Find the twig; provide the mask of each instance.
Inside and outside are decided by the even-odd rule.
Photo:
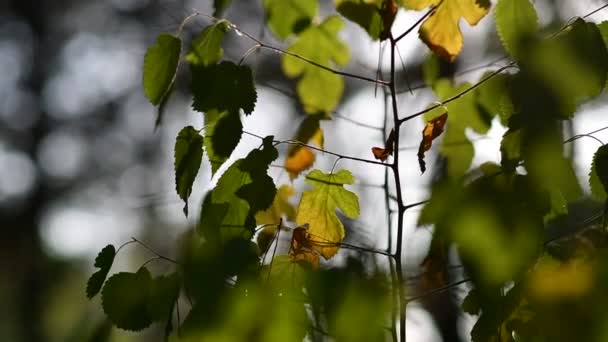
[[[436,5],[432,7],[419,19],[409,28],[403,33],[397,37],[393,39],[391,43],[395,42],[395,44],[400,40],[406,36],[419,25],[423,21],[434,13],[437,8],[443,3],[443,0],[441,2]]]
[[[135,242],[139,244],[152,253],[159,259],[160,259],[171,262],[175,264],[179,264],[180,263],[175,260],[170,258],[162,255],[158,253],[148,246],[141,241],[134,237],[131,237],[133,243],[134,242]]]
[[[453,288],[468,282],[472,280],[468,278],[466,278],[461,280],[447,285],[439,288],[433,289],[427,292],[420,295],[414,296],[407,299],[406,302],[407,303],[427,297]]]

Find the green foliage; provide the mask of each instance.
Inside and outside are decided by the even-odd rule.
[[[213,15],[214,17],[218,17],[222,15],[225,10],[229,7],[232,1],[233,0],[214,0],[214,6],[213,4],[214,10]]]
[[[184,211],[185,215],[188,216],[188,199],[192,191],[192,186],[197,175],[202,160],[203,150],[203,137],[191,126],[185,126],[179,133],[176,139],[174,154],[175,159],[174,163],[176,183],[176,190],[181,199],[185,202]]]
[[[102,291],[102,304],[104,311],[108,317],[116,327],[127,330],[138,331],[147,327],[151,324],[153,320],[148,311],[148,301],[152,279],[148,270],[144,266],[136,273],[132,273],[124,272],[118,273],[109,278]]]
[[[216,110],[210,110],[205,113],[205,148],[211,164],[212,175],[216,172],[222,164],[226,161],[238,144],[241,138],[243,130],[242,123],[238,111],[227,111],[219,112]]]
[[[101,289],[105,281],[109,271],[113,263],[116,253],[115,247],[112,245],[108,245],[100,251],[95,260],[94,266],[100,269],[92,274],[87,283],[86,293],[89,299],[95,296]]]
[[[146,96],[152,104],[156,105],[160,104],[169,92],[174,81],[178,66],[181,50],[181,39],[169,34],[163,33],[158,36],[156,43],[147,50],[144,60],[143,77],[144,92]]]
[[[397,11],[397,7],[392,0],[334,0],[336,10],[344,17],[356,23],[364,29],[373,40],[383,40],[387,39],[394,19]]]
[[[311,23],[318,10],[318,0],[264,0],[264,5],[267,15],[267,25],[278,38],[285,39],[293,34],[297,34],[308,27]]]
[[[520,54],[519,48],[521,47],[519,41],[536,33],[538,25],[538,18],[533,5],[529,0],[500,0],[497,4],[494,12],[497,32],[505,49],[513,58],[517,59]]]
[[[160,276],[152,280],[150,284],[149,295],[147,303],[147,311],[150,317],[154,321],[161,321],[166,319],[171,320],[171,316],[173,311],[174,306],[179,294],[181,286],[181,282],[178,273],[175,272],[166,276]]]
[[[595,153],[593,159],[591,170],[589,176],[589,182],[592,194],[599,199],[603,200],[607,200],[608,186],[608,145],[602,145]]]
[[[205,67],[197,66],[192,66],[192,77],[193,109],[200,112],[206,112],[214,110],[219,112],[228,111],[238,112],[241,108],[247,115],[253,112],[257,98],[257,93],[253,81],[252,71],[249,67],[237,65],[231,62],[223,61],[223,62]]]
[[[328,113],[335,109],[342,95],[344,88],[344,80],[339,76],[292,56],[285,54],[282,59],[282,67],[286,76],[292,78],[298,77],[297,93],[305,111],[309,113],[323,112]],[[288,53],[299,55],[323,66],[330,67],[334,65],[343,66],[347,64],[350,58],[349,48],[336,36],[343,26],[342,20],[337,16],[330,16],[317,26],[310,26],[299,35],[297,40],[287,49]]]
[[[229,22],[225,20],[221,20],[216,23],[208,26],[193,40],[191,50],[186,57],[187,61],[194,65],[207,66],[214,64],[222,58],[223,54],[222,44],[224,37],[229,25]]]

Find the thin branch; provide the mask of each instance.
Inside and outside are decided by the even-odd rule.
[[[134,237],[131,237],[132,241],[137,243],[142,246],[149,251],[155,255],[156,255],[157,258],[160,259],[171,262],[175,264],[179,264],[180,263],[175,260],[170,258],[162,255],[158,253],[141,241]]]
[[[429,202],[431,200],[426,200],[418,202],[417,202],[405,205],[404,206],[405,210],[409,210],[408,209],[423,205]]]
[[[357,161],[370,164],[380,165],[386,167],[391,167],[391,164],[388,164],[381,162],[373,160],[355,157],[348,156],[333,152],[329,151],[307,144],[301,142],[296,140],[284,140],[282,141],[275,141],[275,143],[280,144],[285,144],[296,145],[310,148],[311,149],[345,159]]]
[[[433,289],[427,292],[420,295],[414,296],[411,297],[406,300],[406,304],[407,303],[421,299],[450,289],[471,281],[471,279],[467,278],[461,280],[447,285],[439,288]]]
[[[403,33],[397,37],[391,40],[396,44],[399,40],[400,40],[406,36],[412,31],[427,18],[432,15],[435,11],[443,2],[443,0],[441,2],[436,5],[432,7],[419,19],[409,28]]]

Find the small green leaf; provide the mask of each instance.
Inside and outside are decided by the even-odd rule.
[[[603,145],[598,149],[594,155],[590,173],[589,176],[589,182],[592,194],[599,199],[604,200],[607,198],[608,188],[608,145]]]
[[[152,279],[150,286],[149,299],[147,305],[148,314],[153,321],[162,321],[170,318],[173,310],[173,307],[179,295],[180,289],[180,278],[177,273],[173,273],[167,276],[160,276]]]
[[[116,253],[115,247],[112,245],[108,245],[100,251],[95,260],[94,266],[100,269],[93,274],[92,274],[87,283],[87,287],[86,292],[89,299],[95,296],[101,289],[109,271],[113,263]]]
[[[201,112],[216,110],[220,112],[226,111],[232,111],[237,112],[241,108],[247,115],[253,112],[257,98],[257,93],[253,81],[252,70],[247,66],[240,66],[228,61],[225,61],[219,64],[215,64],[206,67],[192,66],[192,91],[194,99],[192,106],[194,110]]]
[[[536,32],[538,25],[538,18],[533,5],[529,0],[499,0],[495,9],[495,15],[496,29],[506,51],[513,57],[517,59],[519,55],[519,40]]]
[[[309,113],[330,112],[335,109],[341,98],[344,88],[344,81],[340,76],[322,69],[316,66],[284,53],[282,60],[282,69],[289,78],[299,77],[297,88],[297,93],[305,111]],[[318,26],[311,26],[301,33],[298,38],[287,50],[290,53],[304,57],[316,63],[329,67],[346,65],[351,57],[348,47],[338,38],[337,33],[343,28],[343,21],[337,16],[330,16]]]
[[[384,23],[380,11],[383,5],[384,0],[335,0],[334,3],[337,10],[341,15],[354,22],[366,30],[366,31],[372,39],[376,40],[380,39],[380,36],[384,29]]]
[[[139,331],[149,326],[153,321],[149,314],[147,307],[151,284],[151,277],[149,272],[144,266],[136,273],[132,273],[124,272],[118,273],[109,278],[102,291],[102,306],[106,314],[115,326],[122,329],[134,331]]]
[[[285,39],[292,34],[296,34],[309,26],[313,18],[316,14],[318,10],[318,0],[264,0],[264,7],[266,11],[267,25],[278,38]]]
[[[229,22],[225,20],[221,20],[213,24],[208,26],[193,40],[191,50],[186,57],[186,60],[192,64],[196,65],[207,66],[215,63],[223,57],[222,41],[229,25]]]
[[[176,190],[181,199],[186,203],[183,209],[185,215],[188,216],[188,199],[192,191],[192,186],[197,175],[201,163],[203,152],[203,137],[191,126],[187,126],[180,131],[177,137],[175,145],[175,163],[174,161],[175,172]]]
[[[230,4],[231,4],[232,0],[214,0],[214,9],[213,16],[216,17],[220,17]]]
[[[145,94],[152,104],[158,105],[168,93],[174,81],[178,66],[181,50],[181,39],[170,34],[164,33],[159,35],[155,44],[148,49],[144,57],[143,80]]]
[[[215,110],[210,110],[205,113],[205,146],[211,165],[213,175],[230,156],[238,144],[242,136],[243,128],[241,120],[238,111],[229,111],[219,112]]]

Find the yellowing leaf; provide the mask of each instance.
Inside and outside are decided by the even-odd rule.
[[[290,245],[289,256],[295,262],[308,264],[314,268],[319,268],[319,254],[313,248],[313,243],[311,239],[311,236],[308,232],[309,225],[303,225],[294,229]]]
[[[422,173],[424,173],[426,169],[426,165],[424,159],[424,153],[430,149],[432,145],[432,141],[440,135],[444,130],[445,125],[447,121],[448,114],[446,112],[440,116],[433,119],[427,122],[423,130],[422,135],[422,139],[419,148],[418,153],[418,157],[420,168]]]
[[[299,145],[293,145],[289,150],[288,155],[285,161],[285,167],[289,174],[290,178],[292,180],[298,177],[300,173],[312,167],[315,161],[315,155],[312,149],[308,147]],[[320,118],[317,116],[309,116],[303,121],[298,130],[295,140],[305,144],[312,143],[320,148],[323,148],[324,140],[323,132],[319,122]]]
[[[421,10],[429,6],[436,6],[440,4],[433,15],[426,19],[419,31],[420,37],[429,48],[436,54],[450,61],[454,61],[462,49],[463,43],[463,37],[459,25],[460,19],[464,18],[471,26],[475,26],[488,12],[491,5],[489,0],[442,0],[411,0],[399,0],[404,7],[416,10]]]
[[[354,218],[359,215],[360,209],[357,195],[345,189],[343,184],[354,184],[354,178],[348,170],[341,170],[336,173],[325,174],[319,170],[314,170],[306,176],[306,182],[314,188],[304,192],[299,205],[296,220],[296,224],[309,224],[309,232],[314,249],[318,251],[326,260],[332,257],[338,252],[338,245],[345,238],[344,226],[334,211],[339,208],[346,217]]]
[[[528,281],[528,288],[532,296],[537,299],[544,300],[552,300],[564,298],[577,298],[584,295],[589,291],[593,285],[594,276],[592,267],[590,263],[581,258],[573,259],[564,263],[560,263],[549,258],[542,258],[538,264],[530,274]]]
[[[390,133],[385,144],[384,148],[376,147],[372,147],[371,149],[372,153],[376,159],[383,161],[385,161],[388,157],[388,156],[393,154],[394,148],[395,136],[395,132],[393,128]]]
[[[278,224],[283,216],[284,214],[288,221],[293,221],[295,218],[296,211],[294,206],[287,200],[295,194],[295,190],[292,186],[285,184],[278,189],[271,207],[263,211],[258,212],[255,216],[257,225],[272,224]]]

